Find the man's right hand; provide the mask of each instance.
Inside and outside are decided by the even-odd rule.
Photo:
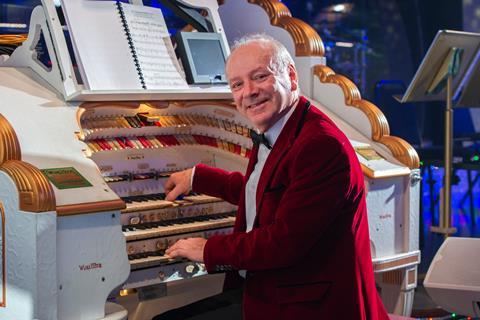
[[[192,168],[182,171],[178,172],[171,175],[165,184],[164,188],[166,196],[166,201],[174,201],[179,195],[184,194],[188,194],[191,190]]]

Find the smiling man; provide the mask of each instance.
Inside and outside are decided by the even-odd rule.
[[[244,319],[362,319],[366,320],[389,319],[376,291],[371,260],[363,175],[355,153],[349,141],[330,119],[299,94],[297,73],[292,58],[282,44],[264,35],[251,35],[237,41],[227,62],[226,71],[237,109],[251,121],[257,132],[253,132],[254,146],[246,174],[225,171],[203,165],[172,175],[165,186],[168,201],[191,190],[219,197],[239,206],[233,234],[214,236],[208,239],[196,238],[180,240],[165,252],[172,257],[180,256],[205,263],[208,272],[229,271],[228,278],[240,270],[246,270],[243,301]]]

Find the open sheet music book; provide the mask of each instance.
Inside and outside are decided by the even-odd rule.
[[[164,18],[160,9],[151,7],[128,4],[117,1],[67,0],[62,0],[62,5],[69,29],[78,66],[86,87],[91,90],[126,90],[145,89],[154,90],[188,88],[185,78],[176,58],[168,32]]]

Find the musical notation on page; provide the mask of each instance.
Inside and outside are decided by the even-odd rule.
[[[122,3],[126,22],[128,26],[131,39],[135,47],[136,55],[143,77],[146,87],[150,89],[183,88],[188,87],[183,74],[178,64],[174,50],[170,40],[168,30],[160,10],[156,8],[138,6]]]

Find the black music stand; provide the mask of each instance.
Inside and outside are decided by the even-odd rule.
[[[478,72],[468,72],[475,63],[480,47],[480,34],[446,30],[440,30],[435,37],[414,77],[400,101],[401,102],[446,101],[445,116],[445,142],[444,161],[445,165],[443,194],[439,226],[432,226],[430,231],[444,234],[445,237],[456,232],[456,228],[451,226],[451,188],[453,132],[453,98],[461,91],[463,96],[469,97],[474,96],[479,100],[478,80],[473,79],[471,75],[478,75]]]

